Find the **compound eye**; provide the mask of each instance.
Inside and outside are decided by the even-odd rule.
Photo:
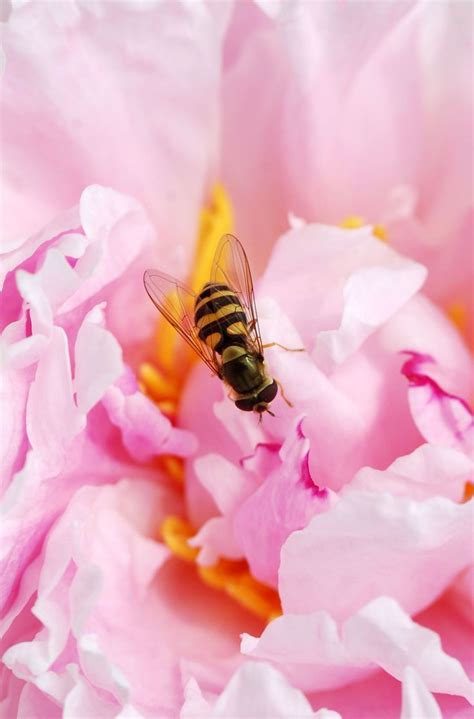
[[[275,380],[270,385],[266,387],[259,393],[258,398],[258,402],[268,403],[272,402],[277,394],[278,390],[278,386]]]
[[[254,407],[256,403],[254,398],[248,398],[244,399],[236,400],[235,403],[236,407],[241,410],[246,411],[253,411]]]

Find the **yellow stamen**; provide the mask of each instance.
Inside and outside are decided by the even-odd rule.
[[[195,292],[199,292],[203,285],[210,279],[212,262],[219,240],[225,234],[233,231],[233,215],[231,203],[227,194],[221,185],[216,185],[213,190],[210,208],[205,208],[201,211],[199,236],[189,285]]]
[[[470,482],[466,482],[463,500],[463,502],[466,502],[470,500],[470,499],[474,497],[474,483]]]
[[[181,458],[169,455],[159,457],[159,462],[165,474],[173,479],[177,484],[182,485],[184,484],[184,479],[185,475],[184,470],[184,463]]]
[[[340,224],[341,227],[347,229],[357,229],[364,226],[365,222],[363,218],[359,216],[347,216]]]
[[[178,388],[176,384],[171,378],[167,378],[156,366],[144,361],[139,368],[139,378],[147,393],[150,397],[156,401],[162,400],[164,398],[174,398],[178,396]]]
[[[169,418],[174,419],[177,413],[177,405],[175,401],[169,400],[160,400],[157,404],[162,413],[168,416]]]
[[[450,304],[447,309],[447,313],[452,322],[454,323],[461,333],[465,333],[467,329],[468,317],[467,308],[465,304],[459,301],[455,301]]]
[[[378,224],[377,224],[372,227],[372,234],[377,238],[383,242],[388,242],[388,235],[387,230],[384,225]]]
[[[340,223],[340,227],[347,229],[357,229],[367,224],[363,218],[359,216],[349,216]],[[384,242],[388,242],[388,235],[387,230],[385,226],[381,224],[376,224],[372,226],[372,233],[375,237]]]
[[[190,562],[194,562],[199,552],[197,548],[192,547],[188,544],[188,540],[196,533],[188,522],[182,518],[174,516],[168,516],[164,521],[161,527],[161,533],[163,541],[174,554],[181,559]]]
[[[281,614],[281,606],[278,594],[275,590],[259,582],[250,574],[247,563],[243,561],[236,561],[220,558],[217,563],[209,567],[196,565],[198,573],[202,580],[212,588],[226,593],[242,606],[258,616],[268,621]],[[188,540],[196,533],[191,525],[182,518],[170,516],[165,521],[161,529],[162,539],[176,556],[189,562],[194,562],[197,557],[199,550],[190,546]]]

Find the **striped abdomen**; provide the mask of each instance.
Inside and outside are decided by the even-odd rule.
[[[198,330],[199,338],[220,355],[226,346],[233,345],[240,345],[245,346],[247,334],[247,319],[246,314],[235,292],[225,284],[207,283],[197,297],[195,304],[195,324]]]

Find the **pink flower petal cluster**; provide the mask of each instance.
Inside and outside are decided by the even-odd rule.
[[[465,256],[472,216],[472,179],[470,175],[469,7],[463,5],[248,2],[198,2],[192,3],[18,3],[3,32],[6,61],[3,100],[5,193],[1,326],[2,462],[0,549],[1,713],[7,718],[162,717],[313,717],[317,719],[467,717],[474,702],[472,649],[473,501],[463,501],[473,479],[472,354],[444,310],[469,298],[469,268]],[[144,267],[156,266],[183,277],[190,269],[197,219],[218,171],[235,201],[236,224],[257,273],[256,292],[263,340],[305,352],[288,352],[276,345],[265,350],[268,368],[284,389],[263,421],[235,409],[221,384],[200,364],[190,371],[174,423],[143,393],[136,378],[139,363],[148,357],[157,316],[140,283]],[[281,599],[282,614],[265,623],[230,596],[203,583],[199,573],[222,562],[248,566],[252,578]],[[197,553],[196,564],[186,563],[163,540],[160,529],[168,516],[183,517],[196,530],[189,544]],[[162,455],[186,459],[184,492],[168,475]],[[343,218],[358,213],[371,222],[352,229],[336,226]],[[387,227],[390,243],[381,242],[379,222]]]

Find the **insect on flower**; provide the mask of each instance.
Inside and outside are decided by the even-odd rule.
[[[263,349],[276,345],[288,350],[277,342],[263,346],[259,328],[251,272],[246,254],[240,240],[228,234],[221,238],[212,264],[211,278],[197,294],[174,278],[153,269],[145,270],[144,283],[146,291],[157,308],[196,352],[207,365],[230,389],[230,394],[237,408],[244,411],[267,412],[274,416],[268,407],[276,396],[280,385],[282,396],[288,404],[280,384],[269,375],[265,366]]]

